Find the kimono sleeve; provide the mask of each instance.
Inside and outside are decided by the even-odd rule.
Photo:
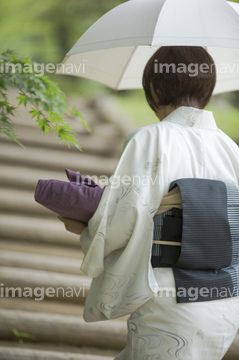
[[[87,227],[81,235],[81,245],[85,256],[81,268],[87,276],[94,277],[85,305],[84,317],[86,321],[98,321],[123,316],[133,311],[154,295],[158,288],[153,276],[149,282],[150,261],[152,244],[153,224],[153,215],[157,210],[162,196],[158,190],[158,185],[149,181],[151,176],[155,173],[155,165],[158,172],[158,160],[157,153],[151,152],[152,140],[147,132],[140,131],[127,143],[111,181],[106,187],[97,210],[89,222]]]

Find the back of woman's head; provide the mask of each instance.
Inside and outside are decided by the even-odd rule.
[[[211,56],[203,47],[195,46],[167,46],[159,48],[149,60],[144,70],[143,79],[143,86],[146,98],[151,108],[156,112],[162,106],[171,105],[175,107],[182,106],[191,106],[203,109],[210,100],[213,91],[216,83],[216,71],[215,64]]]

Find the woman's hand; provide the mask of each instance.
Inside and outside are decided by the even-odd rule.
[[[78,235],[80,235],[82,232],[87,226],[85,223],[75,220],[74,220],[60,216],[59,214],[57,217],[57,218],[64,223],[66,230],[70,232],[74,233]]]

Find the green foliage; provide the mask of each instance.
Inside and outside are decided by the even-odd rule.
[[[15,49],[18,53],[30,55],[33,60],[39,63],[50,64],[48,63],[60,64],[66,54],[83,33],[100,17],[110,10],[126,0],[89,0],[85,1],[81,0],[49,0],[45,1],[37,0],[34,1],[30,0],[1,0],[0,23],[0,53],[8,48]],[[49,74],[49,77],[58,83],[63,90],[69,95],[74,94],[87,97],[92,97],[100,91],[111,93],[111,90],[96,82],[71,76],[62,76]]]
[[[66,0],[49,0],[45,1],[37,0],[34,1],[30,0],[1,0],[0,23],[0,52],[8,47],[16,49],[21,53],[33,55],[33,59],[39,62],[60,62],[66,54],[78,39],[93,23],[107,12],[120,4],[130,0]],[[233,0],[233,2],[239,2],[239,0]]]
[[[18,340],[18,343],[22,344],[23,342],[24,337],[26,339],[35,339],[35,337],[29,334],[24,332],[20,332],[14,328],[13,327],[12,331]]]
[[[4,136],[15,141],[22,146],[21,142],[17,139],[10,117],[17,108],[13,106],[8,102],[7,93],[7,87],[10,85],[14,86],[19,90],[17,99],[18,101],[18,106],[22,104],[26,107],[30,108],[29,112],[38,125],[44,133],[53,133],[57,135],[61,141],[66,141],[69,147],[71,143],[80,149],[80,147],[75,137],[75,134],[70,124],[62,118],[67,115],[77,119],[87,130],[90,130],[82,118],[81,113],[74,108],[70,108],[66,100],[64,95],[56,83],[52,81],[46,76],[40,75],[35,71],[36,65],[27,58],[23,58],[18,55],[12,50],[8,50],[1,54],[0,61],[0,135]]]
[[[239,109],[239,91],[236,91],[232,93],[231,96],[230,98],[229,96],[229,101],[230,101],[232,105],[238,109]]]
[[[0,52],[9,47],[15,49],[19,52],[26,54],[32,54],[34,60],[38,62],[45,62],[49,63],[56,62],[60,62],[66,54],[78,39],[94,22],[105,13],[126,0],[89,0],[85,1],[81,0],[49,0],[45,1],[35,0],[36,1],[28,0],[1,0],[0,23]]]

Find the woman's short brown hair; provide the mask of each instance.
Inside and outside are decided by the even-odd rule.
[[[146,98],[151,108],[156,112],[159,107],[165,105],[171,105],[175,107],[182,106],[192,106],[202,108],[206,106],[210,99],[216,83],[216,70],[214,61],[210,55],[203,47],[195,46],[165,46],[159,48],[149,60],[144,70],[143,79],[143,86]]]

